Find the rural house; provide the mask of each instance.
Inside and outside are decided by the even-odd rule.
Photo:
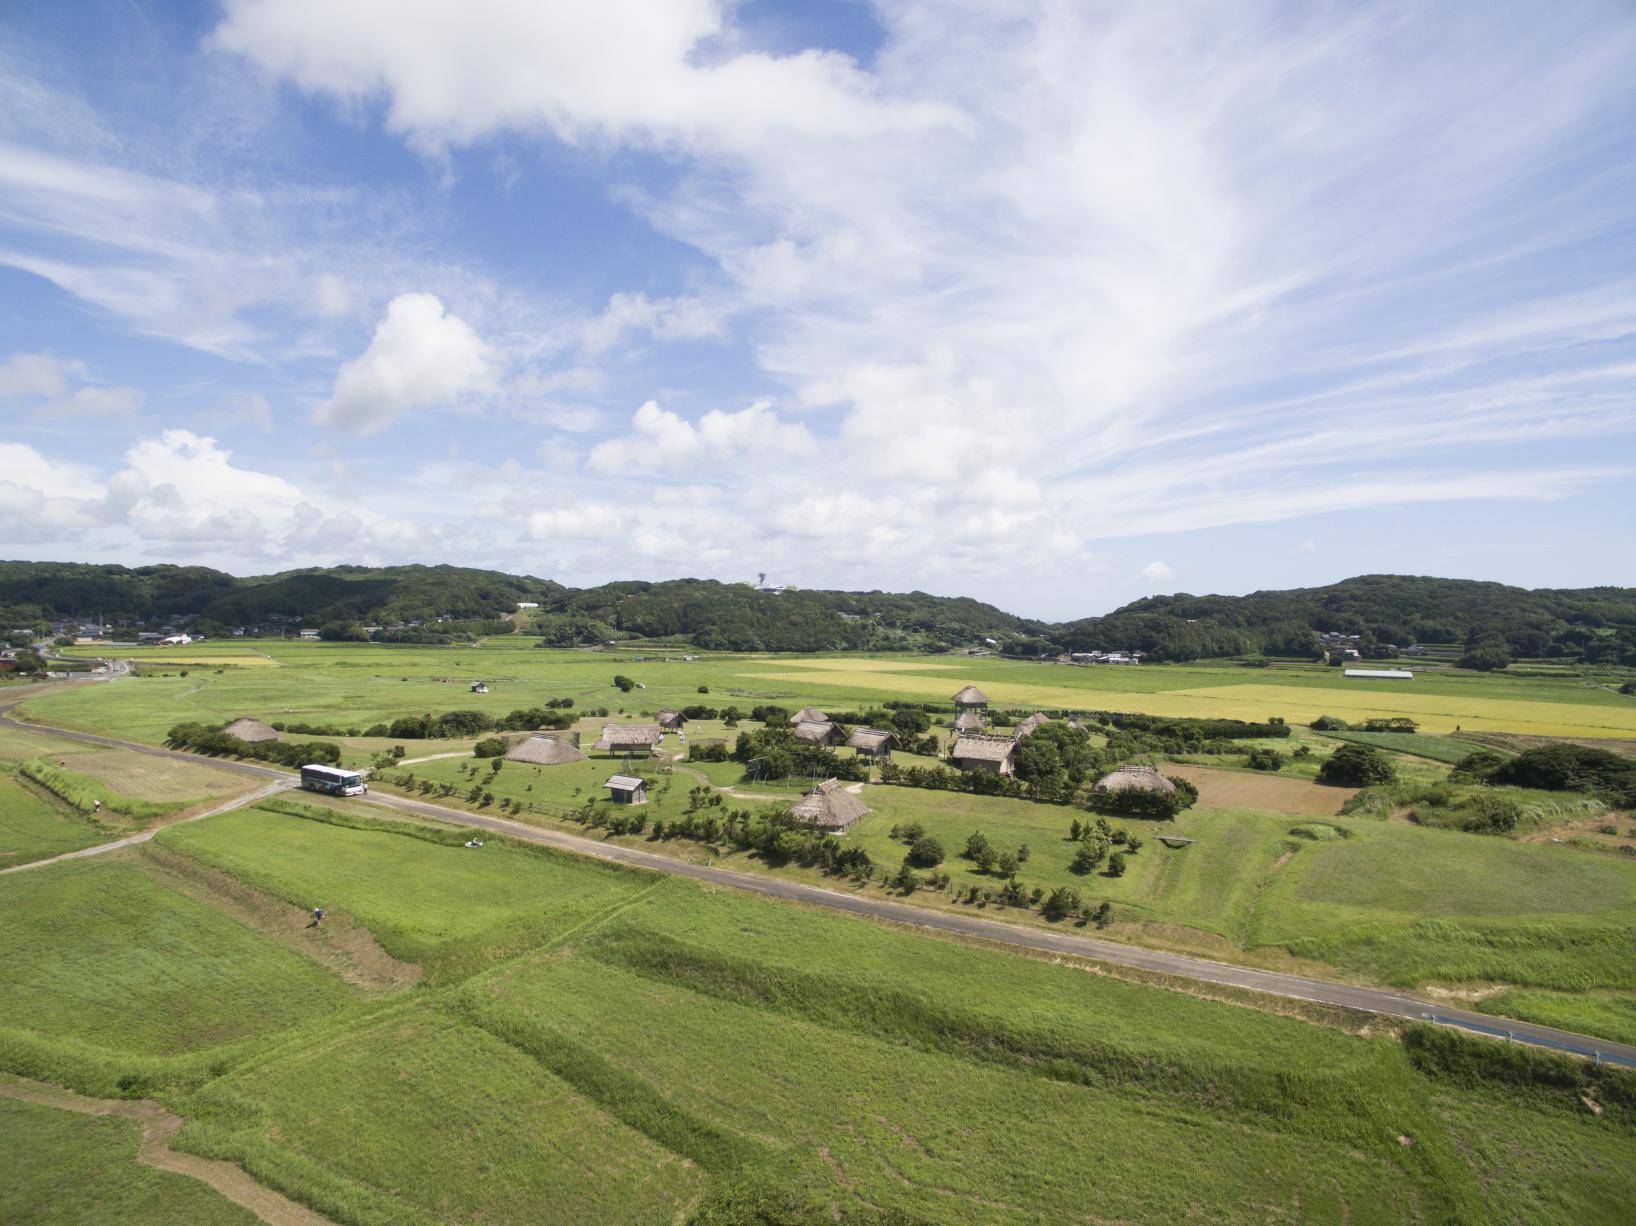
[[[790,815],[805,824],[833,833],[844,833],[871,810],[856,795],[845,790],[838,780],[832,778],[808,790],[804,797],[791,808]]]
[[[1012,737],[980,734],[966,734],[958,737],[950,752],[950,759],[961,769],[980,770],[1009,775],[1014,774],[1014,757],[1016,750],[1016,742]]]
[[[986,720],[980,712],[974,711],[965,711],[958,715],[954,722],[954,730],[958,733],[980,732],[986,725]]]
[[[869,728],[859,728],[852,732],[846,742],[846,746],[854,749],[860,755],[866,755],[878,758],[889,758],[897,737],[893,732]]]
[[[1014,728],[1014,737],[1019,740],[1025,737],[1036,728],[1051,721],[1047,715],[1037,712],[1020,721]]]
[[[666,730],[677,730],[681,728],[684,721],[680,711],[666,709],[660,711],[656,718],[660,728]]]
[[[794,724],[793,733],[796,740],[805,744],[825,746],[835,743],[841,737],[841,732],[837,725],[827,721],[809,721]]]
[[[974,685],[968,685],[953,696],[953,701],[956,707],[963,711],[985,709],[989,702],[987,696]]]
[[[280,740],[281,733],[262,721],[248,717],[241,717],[220,730],[226,735],[248,743],[254,743]]]
[[[638,805],[647,803],[646,781],[640,778],[615,774],[604,784],[610,793],[609,799],[616,803]]]
[[[545,766],[559,765],[586,760],[586,755],[564,738],[548,734],[535,734],[524,739],[511,747],[505,755],[507,760]]]
[[[812,706],[808,705],[795,713],[791,718],[791,725],[803,723],[827,723],[831,722],[827,714]]]
[[[664,733],[657,723],[641,723],[625,724],[605,723],[600,738],[592,747],[595,749],[616,754],[631,753],[651,753],[661,740]]]

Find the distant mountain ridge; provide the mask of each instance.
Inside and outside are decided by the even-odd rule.
[[[219,630],[291,619],[326,628],[454,619],[464,622],[494,621],[528,603],[540,606],[519,615],[518,629],[564,645],[624,638],[676,638],[706,649],[796,651],[971,647],[992,639],[1014,654],[1053,655],[1061,651],[1140,650],[1161,661],[1260,654],[1311,655],[1317,631],[1356,634],[1365,651],[1415,643],[1496,644],[1514,655],[1636,661],[1636,588],[1524,589],[1490,582],[1371,574],[1320,587],[1227,596],[1179,594],[1142,598],[1108,614],[1059,623],[1022,618],[977,600],[905,593],[794,590],[773,593],[711,580],[625,581],[577,590],[546,579],[449,565],[309,568],[242,578],[204,567],[0,562],[0,621],[10,626],[69,618],[144,619],[191,618]]]

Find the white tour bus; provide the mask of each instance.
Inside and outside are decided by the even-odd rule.
[[[319,764],[309,764],[301,767],[300,774],[301,785],[303,789],[334,795],[349,796],[367,793],[367,784],[362,773]]]

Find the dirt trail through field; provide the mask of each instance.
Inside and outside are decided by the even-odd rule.
[[[0,869],[0,875],[37,869],[64,861],[106,854],[149,841],[161,830],[171,825],[200,820],[252,804],[267,797],[295,786],[296,780],[292,777],[267,785],[224,802],[195,810],[148,830],[119,839],[44,859]]]
[[[1239,772],[1188,764],[1167,764],[1161,767],[1162,773],[1187,779],[1200,789],[1199,805],[1216,809],[1247,808],[1296,815],[1334,816],[1342,806],[1358,789],[1326,786],[1304,780],[1269,774]]]
[[[118,1115],[136,1122],[142,1130],[137,1160],[154,1168],[198,1179],[272,1226],[333,1226],[331,1220],[255,1181],[238,1165],[173,1150],[169,1144],[185,1121],[153,1100],[116,1100],[94,1099],[42,1083],[7,1076],[0,1078],[0,1094],[19,1101],[95,1116]]]

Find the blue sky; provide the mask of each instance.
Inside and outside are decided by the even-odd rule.
[[[452,561],[568,581],[694,576],[971,595],[1038,617],[1085,616],[1153,591],[1242,592],[1393,570],[1560,586],[1632,583],[1636,435],[1636,11],[1627,2],[1277,5],[860,2],[261,0],[201,3],[9,4],[0,23],[0,556],[43,559],[204,563],[242,574],[331,562]]]

